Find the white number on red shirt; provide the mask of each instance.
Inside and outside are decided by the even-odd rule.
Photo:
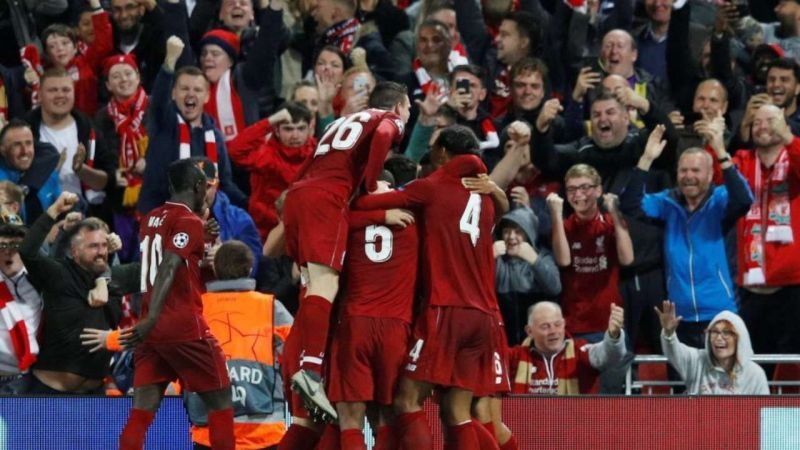
[[[481,199],[480,194],[475,193],[471,193],[465,209],[460,219],[460,231],[469,235],[473,246],[475,247],[480,236],[479,222],[481,210]]]
[[[321,139],[319,144],[315,152],[314,157],[326,154],[330,151],[331,147],[335,150],[349,150],[357,141],[363,131],[363,127],[361,123],[365,123],[369,121],[371,117],[369,113],[361,111],[339,119],[331,124]],[[331,144],[325,143],[332,135],[333,137]]]
[[[147,287],[154,284],[158,268],[163,258],[162,239],[161,234],[155,234],[151,243],[150,236],[145,236],[144,240],[140,243],[140,249],[142,256],[141,262],[142,262],[140,283],[141,293],[147,292]]]
[[[371,225],[366,228],[365,235],[365,253],[368,259],[373,262],[380,263],[384,262],[390,259],[393,251],[393,234],[391,230],[385,226]],[[376,250],[380,244],[380,250]]]

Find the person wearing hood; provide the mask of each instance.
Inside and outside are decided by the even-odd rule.
[[[561,293],[561,283],[558,269],[552,254],[547,249],[537,245],[537,232],[539,220],[534,212],[527,206],[520,206],[505,214],[501,220],[498,233],[501,238],[494,243],[496,288],[499,306],[503,317],[510,345],[516,345],[525,337],[523,332],[525,312],[534,302],[542,297],[555,298]]]
[[[510,374],[512,381],[512,393],[519,394],[570,395],[594,393],[598,393],[600,373],[607,368],[614,367],[622,361],[625,354],[625,339],[623,327],[624,309],[611,303],[607,329],[601,341],[592,345],[585,340],[568,336],[566,332],[566,323],[559,305],[549,301],[543,301],[531,306],[528,311],[528,320],[525,330],[527,337],[522,344],[510,349]]]
[[[675,332],[683,317],[677,316],[675,303],[664,301],[661,310],[655,307],[662,326],[661,340],[664,354],[686,384],[686,393],[690,395],[769,395],[769,389],[765,372],[758,364],[752,361],[753,351],[748,331],[741,317],[731,311],[722,311],[712,319],[706,331],[704,349],[697,349],[681,343]]]
[[[305,161],[315,150],[317,141],[313,134],[311,111],[299,103],[287,102],[273,115],[245,129],[228,145],[231,160],[240,167],[250,172],[251,195],[248,209],[256,224],[262,239],[266,239],[267,235],[279,222],[275,201],[294,179]]]

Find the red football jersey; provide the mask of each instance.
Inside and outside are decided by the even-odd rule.
[[[381,172],[386,156],[394,143],[399,143],[403,135],[404,125],[400,117],[392,112],[375,109],[369,109],[342,117],[328,126],[318,144],[312,159],[304,166],[292,188],[311,186],[322,188],[335,194],[344,201],[349,201],[351,195],[363,180],[369,192],[375,190],[377,178]]]
[[[352,229],[349,233],[347,255],[345,263],[344,287],[343,316],[361,316],[400,319],[411,324],[418,260],[418,236],[416,224],[405,228],[374,225]]]
[[[147,337],[147,342],[177,342],[201,339],[210,332],[202,314],[202,298],[203,286],[200,274],[200,264],[204,251],[204,229],[202,220],[185,204],[167,202],[162,206],[155,209],[142,219],[140,226],[140,248],[142,256],[141,287],[144,294],[142,308],[142,318],[148,311],[158,267],[162,260],[164,252],[168,251],[176,254],[186,261],[177,268],[172,285],[165,301],[156,325]]]
[[[601,332],[607,329],[611,302],[621,305],[621,299],[618,288],[619,267],[613,221],[609,214],[598,214],[593,220],[583,221],[573,214],[564,221],[565,232],[571,253],[571,266],[562,269],[561,276],[563,289],[561,302],[568,331],[575,333]]]
[[[405,207],[419,210],[421,214],[416,217],[422,228],[424,283],[426,299],[430,305],[475,308],[491,314],[498,309],[495,291],[495,264],[492,247],[493,243],[492,234],[495,216],[494,204],[489,196],[471,193],[461,185],[461,178],[486,173],[486,168],[477,156],[457,156],[428,177],[407,184],[405,190],[376,195],[361,196],[356,203],[356,207],[368,209]]]

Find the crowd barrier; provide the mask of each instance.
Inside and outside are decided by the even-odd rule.
[[[783,450],[800,449],[800,396],[782,396],[690,397],[683,396],[547,397],[516,396],[503,399],[504,419],[519,441],[520,449],[612,449],[635,450],[740,449]],[[66,398],[62,397],[0,397],[0,450],[49,450],[53,449],[96,450],[115,449],[118,435],[123,426],[131,405],[131,398],[105,397]],[[147,438],[146,450],[187,450],[191,448],[187,418],[180,398],[166,397]],[[426,412],[434,432],[436,450],[443,448],[436,405],[427,403]]]

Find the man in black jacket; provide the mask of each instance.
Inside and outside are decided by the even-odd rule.
[[[71,230],[68,236],[70,246],[69,257],[56,259],[43,254],[40,249],[48,233],[60,216],[72,209],[79,199],[74,193],[64,192],[33,225],[20,246],[20,254],[27,270],[29,281],[42,295],[46,320],[38,360],[34,365],[30,379],[29,393],[57,395],[95,393],[103,393],[104,377],[108,375],[110,354],[104,351],[93,353],[81,345],[79,336],[83,328],[107,329],[116,328],[122,315],[120,300],[123,295],[140,291],[140,263],[108,267],[109,248],[107,227],[103,222],[93,218],[82,221]]]
[[[111,0],[111,17],[114,30],[114,47],[117,52],[125,54],[134,54],[140,69],[142,84],[149,93],[165,55],[164,50],[165,32],[164,15],[156,0]]]

